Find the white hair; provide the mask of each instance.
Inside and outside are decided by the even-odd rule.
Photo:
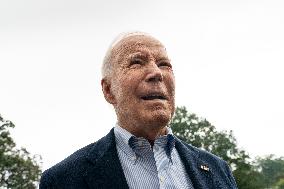
[[[144,32],[137,31],[133,31],[135,32],[124,32],[118,35],[112,42],[108,49],[104,58],[101,71],[103,79],[109,77],[111,75],[112,69],[112,65],[111,60],[114,47],[119,43],[125,39],[131,36],[146,36],[153,37],[149,34]]]

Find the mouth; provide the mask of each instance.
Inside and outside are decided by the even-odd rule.
[[[142,100],[167,100],[166,96],[164,94],[158,93],[151,93],[153,94],[148,94],[141,97]]]

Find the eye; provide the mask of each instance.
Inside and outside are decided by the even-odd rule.
[[[143,60],[138,58],[133,58],[135,59],[130,60],[130,64],[128,65],[132,66],[136,66],[144,64],[144,61]]]
[[[172,66],[170,62],[168,61],[161,61],[158,63],[158,67],[172,68]]]

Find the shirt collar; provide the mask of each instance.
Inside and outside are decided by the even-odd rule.
[[[143,147],[146,147],[150,145],[148,141],[145,139],[141,137],[137,137],[135,136],[125,129],[116,124],[114,131],[117,144],[120,149],[124,151],[127,155],[131,157],[131,159],[136,159],[135,156],[138,155],[143,156]],[[167,156],[171,161],[171,154],[173,149],[175,145],[175,139],[172,133],[172,131],[168,126],[167,129],[167,135],[165,135],[158,137],[155,141],[155,145],[157,145],[164,148]]]

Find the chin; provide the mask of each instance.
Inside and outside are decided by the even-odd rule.
[[[148,124],[154,125],[160,127],[162,127],[167,126],[170,121],[171,117],[171,113],[167,112],[169,111],[158,110],[154,110],[156,111],[151,111],[151,113],[150,113],[146,116],[144,120],[146,121],[144,122],[148,122]]]

